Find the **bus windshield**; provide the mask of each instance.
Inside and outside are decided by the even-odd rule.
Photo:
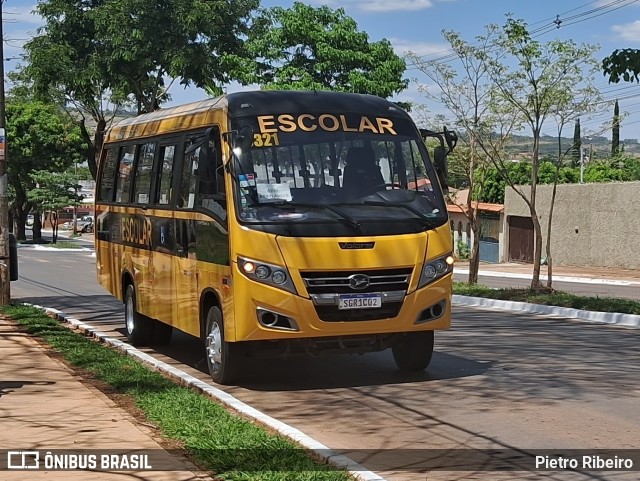
[[[361,223],[391,220],[398,222],[409,220],[422,222],[427,229],[446,222],[447,212],[436,174],[425,147],[411,121],[402,117],[394,118],[371,118],[364,114],[308,114],[300,115],[278,115],[236,119],[234,127],[238,129],[251,127],[253,138],[252,145],[242,151],[236,148],[233,164],[236,203],[241,221],[246,223],[311,222],[331,221],[348,223],[356,226]]]

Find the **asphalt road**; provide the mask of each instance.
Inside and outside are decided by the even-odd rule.
[[[640,449],[640,371],[637,367],[640,338],[640,330],[575,322],[567,320],[469,308],[454,308],[454,328],[436,335],[436,354],[427,372],[410,375],[397,371],[389,352],[371,354],[252,362],[241,386],[221,388],[254,407],[293,426],[334,449],[342,450],[355,460],[390,480],[535,479],[569,480],[578,479],[615,480],[638,479],[638,472],[523,472],[532,468],[529,458],[518,455],[531,449],[585,449],[596,454],[596,449]],[[124,333],[122,305],[96,284],[91,252],[52,252],[20,248],[20,280],[12,284],[12,298],[53,307],[122,338]],[[522,472],[450,471],[428,472],[428,458],[434,455],[433,449],[459,450],[456,462],[473,458],[476,449],[505,449],[507,466],[517,466]],[[209,383],[201,345],[197,339],[178,333],[169,346],[145,351]]]

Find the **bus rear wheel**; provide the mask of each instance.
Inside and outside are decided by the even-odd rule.
[[[137,311],[136,304],[136,297],[134,285],[130,284],[126,287],[124,299],[125,309],[125,324],[128,341],[134,346],[142,346],[149,345],[152,341],[152,325],[151,320]]]
[[[392,347],[393,356],[397,366],[404,371],[421,371],[427,368],[432,358],[434,346],[434,331],[422,331],[404,334]]]
[[[240,371],[242,359],[242,353],[240,347],[237,343],[230,343],[225,340],[224,335],[224,326],[220,309],[214,305],[208,310],[206,321],[206,331],[205,346],[206,356],[209,372],[214,382],[221,384],[229,384],[233,382],[238,378]]]

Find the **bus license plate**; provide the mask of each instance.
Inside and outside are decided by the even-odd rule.
[[[339,310],[358,309],[380,308],[382,303],[381,294],[355,294],[351,295],[339,295]]]

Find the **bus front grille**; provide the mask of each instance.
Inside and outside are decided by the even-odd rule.
[[[372,269],[341,271],[329,271],[301,272],[302,279],[309,294],[349,294],[391,291],[408,290],[410,277],[412,272],[412,268],[397,268],[395,269]],[[366,288],[356,289],[352,288],[352,280],[354,276],[365,276],[368,280],[368,284]]]

